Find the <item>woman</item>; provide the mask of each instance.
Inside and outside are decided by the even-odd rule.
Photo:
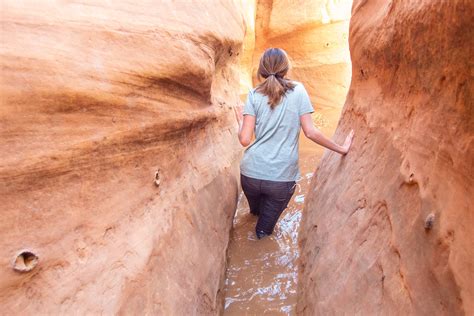
[[[259,217],[256,226],[256,235],[260,239],[271,234],[278,219],[290,200],[294,192],[296,180],[300,177],[298,163],[298,145],[300,128],[302,128],[306,137],[318,144],[343,155],[347,153],[352,143],[353,131],[346,137],[344,144],[340,146],[324,136],[319,130],[314,127],[311,115],[314,111],[307,93],[302,84],[285,78],[290,66],[288,58],[284,50],[277,48],[271,48],[266,50],[260,60],[257,77],[265,79],[256,88],[250,91],[243,112],[235,110],[239,127],[238,139],[243,146],[249,146],[245,151],[241,164],[241,185],[249,204],[251,213]],[[255,131],[255,141],[250,144]]]

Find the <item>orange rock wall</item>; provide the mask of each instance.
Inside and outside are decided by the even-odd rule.
[[[0,61],[2,72],[0,87],[1,212],[0,233],[0,310],[7,314],[28,313],[51,314],[154,314],[173,315],[218,314],[222,305],[220,287],[223,280],[226,247],[238,193],[237,164],[240,154],[234,117],[230,107],[239,101],[238,57],[245,30],[242,4],[225,1],[172,3],[151,1],[124,1],[70,2],[7,1],[2,3]],[[39,256],[38,265],[28,273],[13,272],[12,266],[16,255],[25,248]],[[155,185],[155,172],[158,172],[159,186]]]
[[[348,44],[348,32],[351,4],[351,0],[334,1],[330,0],[297,0],[273,0],[271,1],[258,1],[257,5],[256,28],[256,39],[254,59],[254,74],[256,75],[259,60],[264,50],[270,47],[279,47],[287,51],[292,63],[292,68],[289,77],[303,83],[308,91],[316,110],[331,108],[342,108],[349,86],[351,75],[351,67]]]
[[[438,2],[426,1],[398,1],[356,0],[353,5],[349,39],[352,59],[352,81],[335,138],[340,143],[351,128],[355,128],[355,140],[351,152],[345,157],[326,152],[312,182],[306,201],[302,230],[302,253],[300,274],[298,312],[304,315],[354,314],[413,315],[470,315],[474,313],[474,107],[472,101],[472,50],[474,46],[473,21],[474,6],[472,1],[462,0]],[[424,229],[430,213],[435,216],[431,229]]]
[[[256,10],[257,0],[241,0],[244,8],[245,27],[245,34],[242,47],[242,51],[239,59],[240,81],[240,89],[239,93],[242,101],[246,100],[249,89],[252,89],[253,85],[253,62],[256,40],[255,28],[256,18]]]

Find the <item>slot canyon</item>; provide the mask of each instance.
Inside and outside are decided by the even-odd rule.
[[[431,1],[332,0],[144,1],[4,1],[1,6],[0,81],[1,186],[0,259],[0,314],[79,315],[262,315],[474,315],[474,119],[473,92],[474,4],[471,0]],[[270,46],[286,49],[292,64],[289,77],[305,84],[314,107],[313,123],[340,144],[350,129],[356,131],[353,145],[346,157],[329,151],[300,136],[300,178],[298,188],[272,236],[259,240],[254,237],[254,223],[240,189],[239,164],[243,152],[233,109],[245,99],[249,90],[258,83],[256,71],[261,53]]]

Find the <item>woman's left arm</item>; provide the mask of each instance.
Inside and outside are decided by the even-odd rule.
[[[249,145],[252,140],[255,127],[255,123],[256,121],[255,116],[251,115],[242,115],[242,106],[238,107],[234,107],[236,118],[239,126],[238,135],[240,144],[245,147]]]

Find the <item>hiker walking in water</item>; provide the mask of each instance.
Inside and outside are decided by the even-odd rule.
[[[319,130],[314,127],[311,115],[314,111],[311,102],[303,84],[285,78],[290,67],[289,61],[285,51],[278,48],[271,48],[266,50],[260,60],[257,77],[265,79],[257,87],[249,92],[243,111],[236,108],[236,115],[239,126],[238,139],[243,146],[249,146],[245,151],[240,167],[242,189],[248,201],[251,213],[259,217],[256,226],[256,234],[259,239],[272,234],[275,225],[279,217],[288,204],[295,190],[296,181],[300,176],[298,161],[299,134],[302,127],[306,137],[318,144],[343,155],[347,153],[351,145],[354,133],[351,131],[341,146],[324,136]],[[250,145],[254,134],[256,140]]]

